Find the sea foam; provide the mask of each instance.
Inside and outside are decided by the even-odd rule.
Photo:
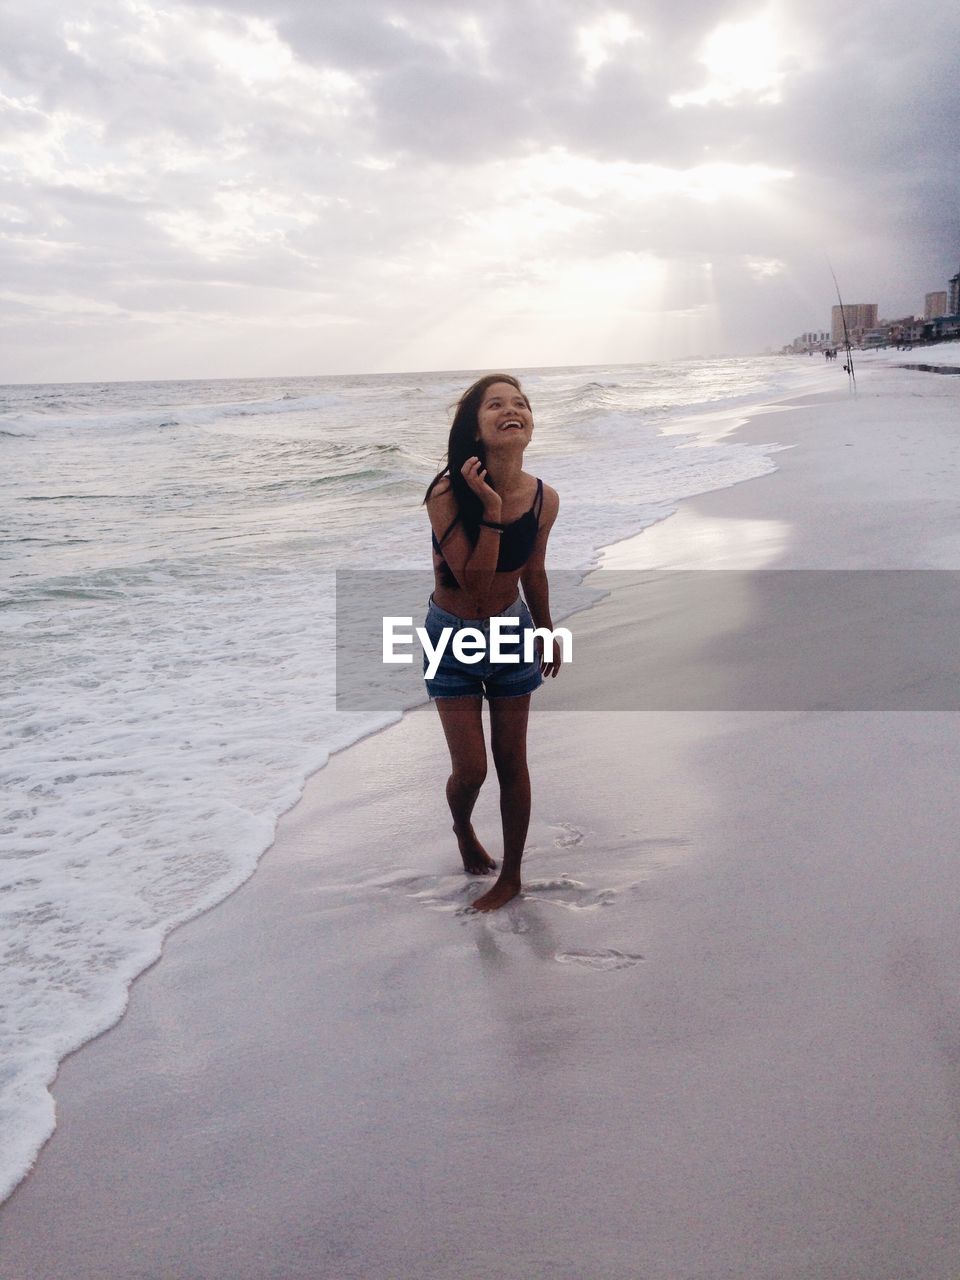
[[[472,376],[434,375],[0,389],[5,578],[0,605],[7,673],[0,741],[2,982],[0,1022],[0,1199],[16,1186],[54,1126],[50,1083],[63,1056],[113,1024],[121,1016],[133,978],[157,958],[169,930],[224,898],[250,875],[306,780],[335,751],[397,717],[337,713],[334,704],[334,570],[341,567],[429,568],[429,531],[420,500],[444,450],[450,404]],[[524,375],[538,423],[527,466],[561,491],[563,512],[551,539],[551,564],[575,570],[595,563],[600,548],[667,516],[680,498],[761,474],[774,466],[765,448],[663,432],[679,415],[772,397],[803,386],[809,372],[772,359],[530,372]]]

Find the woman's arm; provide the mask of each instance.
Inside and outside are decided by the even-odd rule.
[[[540,526],[534,549],[520,576],[525,596],[535,627],[553,630],[549,598],[549,585],[545,564],[547,541],[559,510],[559,496],[552,487],[545,485]],[[562,659],[559,645],[554,645],[551,662],[542,661],[542,671],[545,676],[555,677],[560,670]]]
[[[486,595],[493,582],[499,556],[500,532],[481,523],[477,544],[472,545],[461,524],[454,522],[459,512],[451,485],[440,483],[427,502],[428,514],[443,556],[459,586],[476,599],[482,613]],[[500,524],[503,500],[485,481],[486,473],[476,458],[471,458],[462,469],[462,474],[483,504],[483,519],[493,524]]]

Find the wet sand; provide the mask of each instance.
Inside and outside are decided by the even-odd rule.
[[[122,1023],[65,1061],[55,1086],[59,1125],[31,1174],[0,1211],[0,1275],[4,1280],[148,1278],[482,1280],[839,1280],[953,1280],[960,1251],[960,788],[960,721],[952,710],[567,710],[562,679],[539,695],[530,730],[534,807],[523,898],[489,918],[464,910],[483,886],[461,876],[441,794],[447,766],[434,710],[427,706],[333,758],[286,817],[254,878],[228,900],[170,936],[162,959],[136,983]],[[956,380],[871,369],[855,403],[842,392],[753,419],[734,437],[785,441],[777,473],[684,502],[676,515],[608,553],[606,566],[641,576],[652,569],[960,569]],[[574,622],[575,641],[614,671],[630,672],[638,642],[638,592],[626,585]],[[749,599],[699,635],[688,604],[658,626],[686,654],[740,641],[741,662],[727,691],[747,688],[758,621]],[[477,829],[495,847],[498,821],[492,780],[478,805]]]

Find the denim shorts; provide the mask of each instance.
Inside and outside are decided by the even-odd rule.
[[[453,652],[453,643],[456,632],[472,627],[484,635],[489,651],[490,619],[464,619],[440,609],[431,598],[424,626],[432,646],[436,648],[443,629],[448,627],[453,629],[433,679],[425,679],[429,660],[425,651],[423,665],[426,687],[430,699],[475,696],[485,696],[489,699],[529,695],[543,683],[538,657],[527,663],[523,662],[524,636],[532,630],[534,625],[526,604],[519,595],[517,600],[497,616],[519,617],[519,626],[503,633],[511,638],[502,645],[504,652],[517,655],[519,662],[494,661],[485,653],[481,661],[469,663],[460,660]],[[515,634],[519,638],[516,644],[512,639]]]

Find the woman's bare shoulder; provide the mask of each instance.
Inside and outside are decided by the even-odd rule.
[[[456,502],[449,476],[443,476],[437,481],[426,500],[427,512],[444,512],[454,509]]]
[[[455,531],[454,527],[459,519],[459,507],[449,479],[446,475],[435,486],[425,504],[429,520],[437,538],[444,543]]]

